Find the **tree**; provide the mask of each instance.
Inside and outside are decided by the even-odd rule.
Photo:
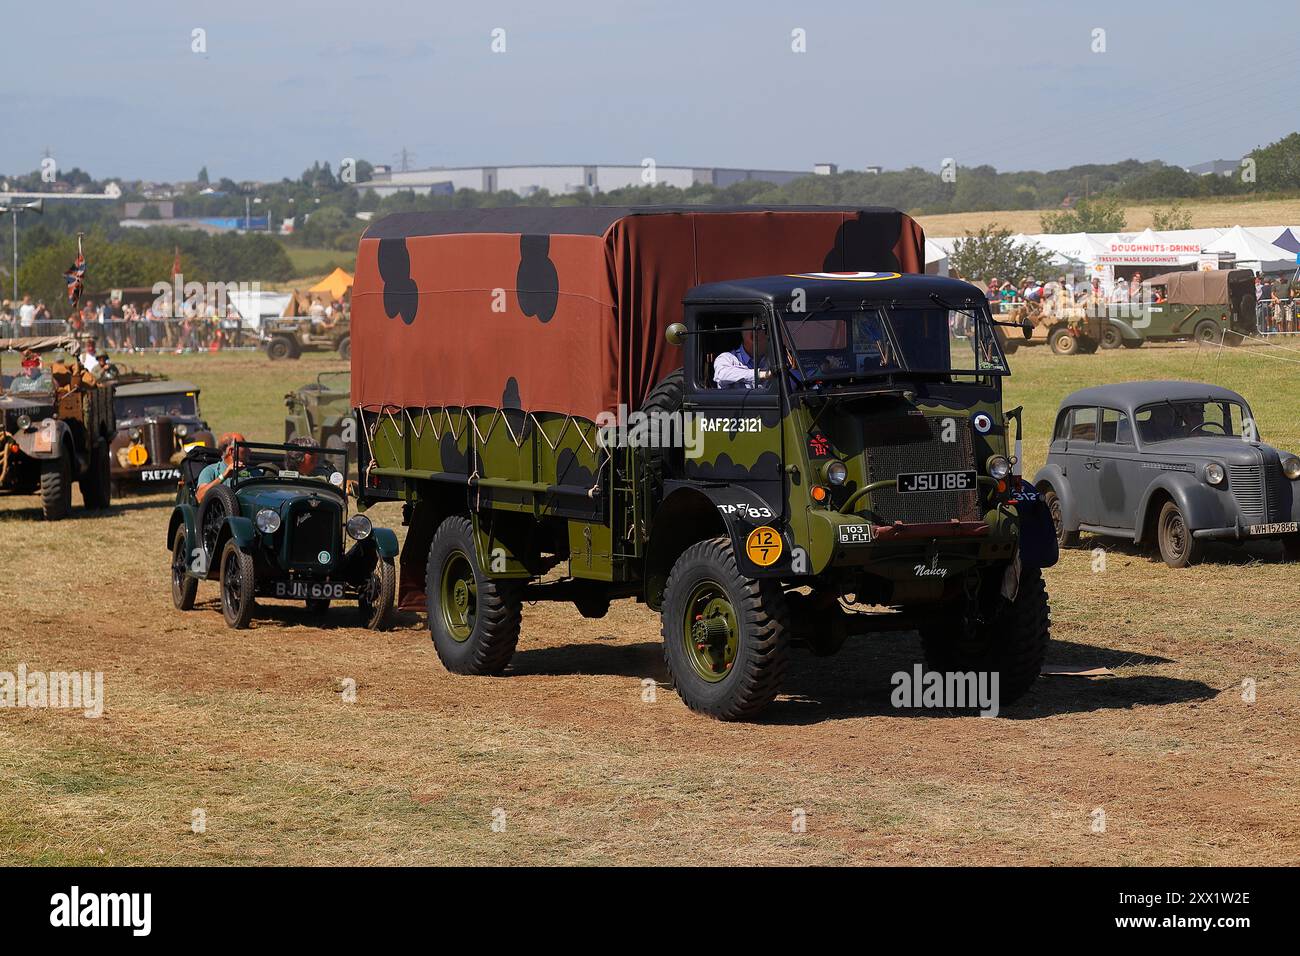
[[[1041,229],[1045,233],[1057,234],[1083,232],[1105,233],[1123,231],[1126,224],[1126,216],[1118,198],[1100,196],[1089,199],[1080,199],[1072,209],[1051,213],[1044,213],[1040,218]]]
[[[956,240],[949,258],[950,268],[964,278],[988,281],[996,278],[1009,279],[1014,282],[1049,273],[1052,269],[1051,256],[1035,245],[1023,245],[1013,242],[1010,230],[985,227],[975,234],[967,232],[965,238]]]
[[[1174,201],[1168,207],[1153,210],[1152,217],[1152,228],[1157,231],[1183,230],[1192,228],[1191,223],[1191,214],[1181,202]]]
[[[1276,191],[1300,189],[1300,133],[1293,133],[1268,146],[1256,150],[1251,154],[1256,164],[1256,182],[1259,187],[1271,191]]]
[[[200,185],[205,187],[209,185],[209,175],[205,164],[199,171],[196,177],[196,182]]]

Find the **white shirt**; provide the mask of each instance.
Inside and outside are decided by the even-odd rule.
[[[738,387],[753,388],[755,383],[755,372],[752,358],[742,346],[732,351],[719,354],[714,360],[714,384],[720,388],[733,388]]]
[[[19,310],[20,324],[23,327],[31,327],[34,323],[36,311],[35,305],[28,303],[20,306]]]
[[[93,373],[99,368],[100,363],[96,356],[91,353],[83,353],[79,358],[80,364],[87,370]]]

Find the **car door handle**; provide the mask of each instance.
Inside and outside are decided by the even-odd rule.
[[[1090,469],[1099,469],[1102,461],[1098,458],[1087,458],[1085,461],[1085,468]]]

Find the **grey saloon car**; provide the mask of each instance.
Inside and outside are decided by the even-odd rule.
[[[1178,381],[1148,381],[1107,385],[1077,390],[1060,403],[1046,465],[1034,479],[1051,513],[1061,546],[1073,544],[1079,531],[1128,538],[1140,545],[1154,543],[1168,566],[1179,568],[1198,561],[1210,539],[1240,543],[1266,539],[1282,540],[1288,560],[1300,559],[1300,458],[1260,441],[1249,405],[1239,393],[1218,386]]]

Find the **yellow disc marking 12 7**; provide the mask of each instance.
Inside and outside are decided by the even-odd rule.
[[[753,530],[748,536],[746,543],[746,550],[749,560],[756,565],[765,567],[771,565],[781,557],[783,546],[781,535],[771,526],[763,526]]]

